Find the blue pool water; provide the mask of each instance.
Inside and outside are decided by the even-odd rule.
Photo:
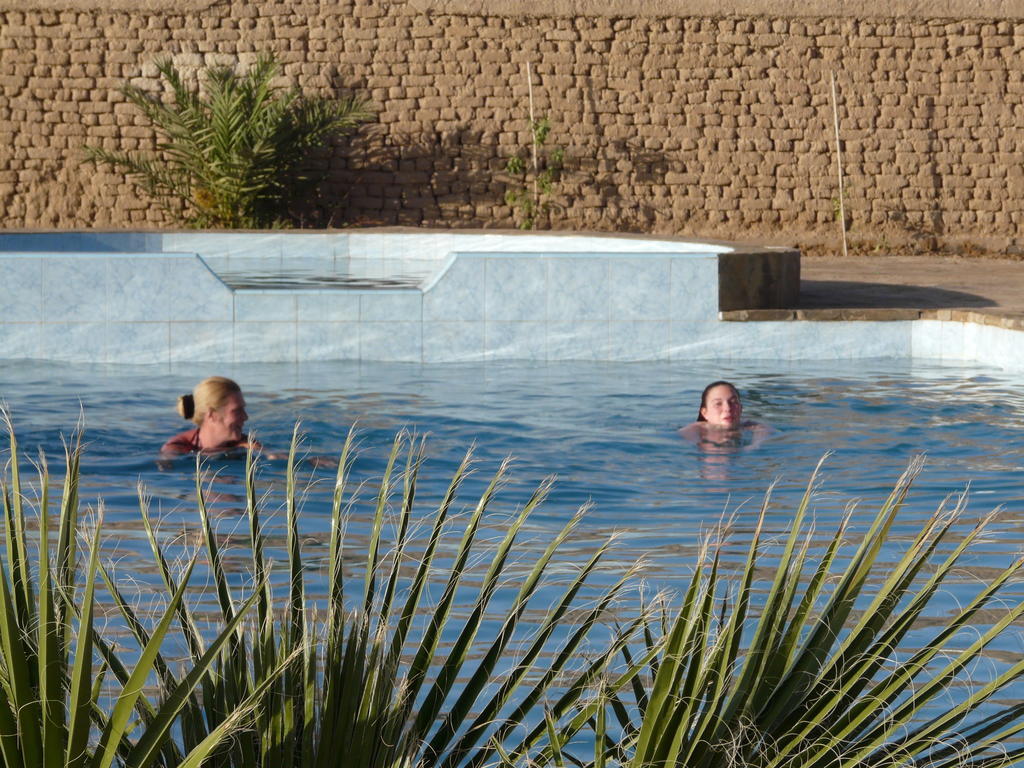
[[[622,535],[607,572],[643,557],[645,578],[655,587],[678,588],[690,570],[698,537],[726,512],[736,512],[737,539],[744,541],[767,485],[778,480],[769,515],[770,530],[783,530],[819,458],[831,450],[813,506],[817,529],[827,535],[852,499],[860,499],[862,528],[913,456],[926,452],[928,461],[883,560],[893,558],[947,495],[971,486],[967,523],[1001,505],[1001,517],[937,609],[950,609],[994,568],[1007,563],[1024,542],[1024,385],[995,369],[882,360],[815,364],[750,363],[724,367],[690,363],[421,365],[349,363],[167,367],[114,367],[7,362],[0,374],[0,393],[10,409],[26,456],[45,446],[56,469],[61,436],[71,429],[82,409],[88,446],[83,463],[83,502],[105,501],[106,543],[118,573],[144,582],[156,581],[139,519],[136,485],[147,487],[166,538],[194,545],[197,523],[192,459],[159,465],[156,452],[165,438],[187,426],[173,411],[174,400],[202,377],[216,373],[234,376],[245,390],[252,429],[268,449],[285,449],[295,420],[301,419],[310,454],[335,457],[351,424],[357,424],[362,448],[354,469],[356,480],[380,474],[394,434],[404,428],[430,437],[419,497],[425,508],[438,499],[467,448],[474,443],[479,469],[463,497],[467,506],[505,456],[515,456],[513,480],[500,496],[491,521],[495,529],[547,474],[557,473],[558,482],[528,531],[542,544],[581,503],[594,502],[564,557],[579,560],[614,530]],[[675,430],[693,419],[702,386],[718,377],[735,381],[744,396],[745,415],[774,425],[777,434],[758,448],[708,456],[678,437]],[[213,460],[212,509],[222,535],[245,534],[242,461]],[[314,554],[325,539],[334,470],[312,469],[301,523],[308,550]],[[269,461],[260,475],[261,488],[279,488],[285,462]],[[369,512],[356,506],[351,523],[355,545]],[[996,652],[1018,656],[1024,645],[1017,637]],[[276,510],[281,496],[271,494],[267,507]],[[319,577],[313,572],[307,584],[315,594]]]
[[[478,462],[477,491],[506,455],[515,456],[514,482],[504,496],[508,508],[525,500],[530,489],[551,472],[558,475],[557,485],[533,524],[555,527],[586,500],[595,504],[582,526],[584,535],[599,538],[616,529],[624,533],[623,558],[645,555],[655,572],[686,570],[682,555],[692,547],[696,534],[728,511],[740,510],[739,525],[752,518],[768,484],[779,480],[770,520],[782,527],[820,457],[830,450],[816,507],[820,528],[828,528],[851,498],[861,498],[866,513],[875,508],[912,457],[927,452],[928,462],[904,516],[908,530],[934,511],[943,497],[971,485],[971,511],[981,515],[999,504],[1006,507],[1000,539],[1007,555],[1018,549],[1024,507],[1021,474],[1024,463],[1024,387],[998,370],[879,361],[842,364],[752,364],[726,367],[695,364],[558,364],[422,365],[347,363],[168,368],[7,363],[0,377],[0,394],[10,408],[23,447],[33,454],[41,446],[53,455],[82,410],[86,427],[85,501],[104,498],[107,522],[127,536],[137,535],[136,483],[143,482],[164,517],[189,525],[194,515],[193,460],[182,458],[169,467],[158,465],[155,452],[166,437],[189,426],[174,414],[173,402],[202,376],[224,372],[241,382],[249,403],[250,427],[269,450],[286,448],[295,419],[301,420],[310,453],[335,457],[351,424],[357,424],[362,449],[355,473],[364,478],[380,472],[394,434],[404,428],[428,436],[428,461],[422,485],[425,499],[438,498],[467,448],[475,443]],[[778,433],[758,448],[725,455],[706,455],[676,436],[676,428],[693,420],[700,391],[707,381],[724,376],[736,382],[744,396],[745,416],[771,423]],[[225,518],[239,512],[241,461],[212,461],[223,496],[219,508]],[[310,532],[320,531],[330,487],[313,487],[304,514]],[[284,461],[271,461],[261,476],[268,485],[283,475]],[[333,470],[313,470],[311,474],[329,486]]]

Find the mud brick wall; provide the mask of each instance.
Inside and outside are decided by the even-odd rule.
[[[471,227],[512,226],[503,167],[509,155],[529,144],[526,62],[533,67],[535,109],[552,121],[551,142],[565,149],[567,170],[557,189],[557,209],[544,225],[564,229],[644,231],[802,244],[836,242],[838,197],[829,73],[835,72],[850,238],[874,245],[965,243],[1011,250],[1024,242],[1024,2],[953,0],[844,3],[839,0],[720,2],[708,0],[553,0],[546,4],[491,0],[143,0],[0,0],[0,214],[4,228],[139,228],[171,223],[121,175],[83,163],[83,144],[129,149],[152,147],[154,134],[119,93],[123,83],[158,88],[154,60],[168,55],[187,72],[212,63],[251,63],[261,52],[273,52],[284,65],[284,82],[327,96],[357,92],[372,100],[378,121],[352,141],[341,142],[319,158],[330,175],[303,217],[307,225],[390,224]]]

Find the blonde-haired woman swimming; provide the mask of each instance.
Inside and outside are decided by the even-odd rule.
[[[161,450],[162,454],[184,454],[198,452],[220,452],[249,447],[260,448],[259,444],[251,440],[242,430],[248,417],[243,396],[239,384],[225,377],[215,376],[204,379],[196,386],[193,393],[184,395],[178,399],[177,410],[182,417],[196,423],[196,427],[174,436],[165,443]]]

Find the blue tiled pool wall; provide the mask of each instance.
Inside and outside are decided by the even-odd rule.
[[[0,235],[0,269],[6,289],[0,295],[0,355],[4,359],[32,358],[81,362],[134,363],[296,361],[351,359],[421,362],[475,361],[491,359],[564,360],[685,360],[899,358],[911,357],[980,362],[1024,371],[1024,348],[1020,333],[995,326],[929,320],[885,322],[719,322],[717,254],[727,247],[622,238],[436,233],[412,234],[63,233]],[[232,290],[215,274],[244,259],[259,266],[311,263],[386,269],[378,263],[405,259],[433,265],[418,287],[400,290]]]
[[[215,273],[237,273],[245,270],[291,272],[301,271],[344,272],[355,277],[372,279],[400,272],[423,274],[420,287],[426,287],[439,276],[454,251],[493,253],[521,251],[562,253],[623,252],[662,253],[716,253],[731,250],[725,246],[631,238],[556,235],[511,236],[504,234],[459,233],[221,233],[191,232],[150,233],[111,232],[107,233],[0,233],[0,252],[151,253],[197,253]]]

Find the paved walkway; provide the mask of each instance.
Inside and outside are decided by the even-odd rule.
[[[800,309],[907,309],[930,310],[973,310],[982,314],[1024,317],[1024,260],[977,258],[942,256],[898,256],[812,257],[802,256]]]

